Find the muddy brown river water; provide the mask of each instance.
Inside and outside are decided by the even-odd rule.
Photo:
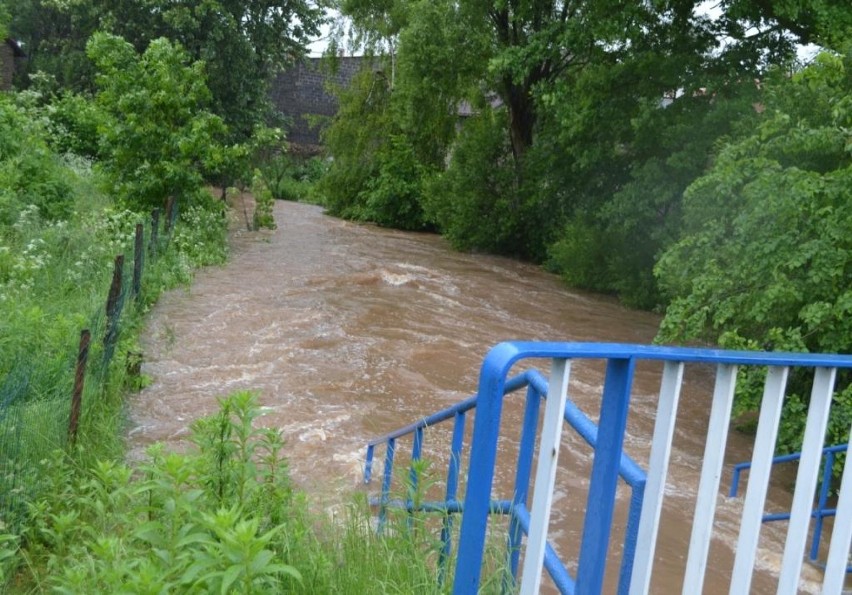
[[[436,235],[399,232],[332,219],[315,206],[278,202],[275,208],[276,232],[234,232],[231,261],[225,266],[201,271],[190,289],[171,291],[156,305],[143,338],[144,371],[154,382],[131,400],[130,458],[141,458],[145,448],[157,440],[184,447],[190,422],[216,410],[217,398],[240,389],[257,390],[265,412],[262,423],[283,429],[294,480],[320,500],[334,503],[359,487],[365,442],[475,393],[480,362],[490,347],[505,339],[647,343],[653,339],[660,317],[624,308],[609,298],[572,291],[535,266],[490,256],[456,253]],[[699,369],[686,377],[652,582],[652,593],[680,592],[708,415],[712,371]],[[550,531],[562,555],[576,559],[591,455],[584,442],[566,429]],[[625,448],[644,467],[647,461],[661,370],[641,367],[637,372]],[[704,593],[727,592],[742,501],[720,497]],[[783,546],[783,526],[764,525],[752,592],[773,592]],[[504,423],[508,436],[501,446],[496,489],[510,489],[514,471],[509,461],[522,415],[522,398],[507,401]],[[595,420],[602,371],[591,364],[574,370],[569,395]],[[750,459],[750,440],[732,431],[721,488],[726,494],[732,463]],[[776,476],[767,509],[788,507],[790,474]],[[425,456],[440,462],[450,431],[436,430],[427,434]],[[812,592],[820,572],[806,564],[801,591]],[[624,523],[629,490],[623,489],[616,523]],[[617,564],[611,564],[606,590],[613,593],[617,577]]]

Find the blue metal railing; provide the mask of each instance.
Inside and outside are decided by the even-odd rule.
[[[375,447],[384,443],[386,447],[381,495],[371,502],[379,507],[379,531],[384,527],[388,507],[403,508],[408,511],[444,512],[444,522],[441,533],[442,551],[439,559],[441,579],[445,575],[446,565],[450,551],[453,515],[463,512],[464,506],[457,498],[466,414],[476,407],[477,400],[475,396],[368,443],[364,476],[364,483],[371,483]],[[510,500],[490,500],[487,514],[501,514],[510,516],[510,527],[507,547],[509,554],[509,566],[513,580],[517,575],[522,537],[529,533],[530,518],[527,502],[540,404],[548,395],[548,382],[538,370],[528,370],[508,380],[504,388],[504,396],[527,387],[525,411],[516,471],[514,497]],[[408,436],[413,438],[411,458],[409,490],[416,490],[416,462],[421,459],[424,429],[454,419],[453,434],[448,467],[445,500],[423,502],[415,506],[411,495],[404,501],[390,499],[393,468],[398,439]],[[621,570],[622,591],[626,590],[631,575],[633,555],[636,549],[638,525],[645,485],[645,473],[630,457],[622,453],[618,466],[618,474],[632,490]],[[594,449],[597,443],[598,428],[572,401],[566,401],[563,419]],[[561,593],[573,593],[575,582],[551,546],[547,544],[543,564]]]
[[[832,472],[836,453],[846,453],[848,449],[848,444],[841,444],[822,448],[823,459],[821,480],[816,507],[811,514],[815,521],[809,554],[809,560],[817,562],[822,537],[824,518],[837,515],[837,508],[828,508],[828,501],[832,480]],[[734,464],[732,482],[729,492],[729,497],[737,497],[742,472],[751,468],[751,461]],[[772,460],[772,465],[790,462],[799,461],[802,453],[798,452],[785,455],[776,456]],[[791,519],[791,513],[765,513],[762,518],[763,523]],[[852,572],[852,566],[847,566],[847,573]]]
[[[600,593],[603,589],[618,482],[624,480],[632,489],[618,579],[618,593],[648,593],[684,367],[688,364],[716,365],[716,378],[690,542],[686,559],[685,588],[701,590],[706,569],[738,367],[762,366],[769,367],[755,446],[755,463],[744,508],[731,584],[732,592],[749,592],[772,455],[789,368],[804,368],[815,371],[801,459],[810,463],[800,465],[779,583],[779,592],[795,592],[801,569],[808,513],[817,479],[811,467],[819,455],[838,369],[852,369],[852,357],[839,355],[744,352],[633,345],[511,342],[496,345],[483,360],[476,396],[368,443],[364,480],[370,483],[376,446],[386,445],[381,493],[374,503],[379,507],[379,530],[384,526],[388,507],[443,513],[441,567],[442,580],[450,551],[454,514],[462,513],[452,591],[458,595],[478,592],[489,515],[500,514],[509,516],[508,556],[511,582],[515,581],[523,536],[527,536],[521,590],[535,594],[542,566],[562,593]],[[546,539],[561,426],[565,421],[595,449],[575,577],[571,576]],[[622,451],[635,368],[638,361],[663,362],[663,376],[647,473]],[[526,387],[526,401],[512,499],[493,499],[491,494],[504,396]],[[415,468],[422,455],[425,429],[453,419],[453,428],[444,501],[414,503],[418,477]],[[571,361],[603,360],[606,365],[597,426],[565,396]],[[852,535],[852,466],[846,466],[826,572],[826,589],[835,590]],[[411,435],[412,443],[409,491],[405,500],[391,500],[394,459],[399,440]],[[467,413],[476,408],[464,500],[458,497]],[[520,360],[546,357],[552,365],[549,383],[538,371],[527,371],[509,379],[508,372]],[[532,513],[527,505],[539,419],[543,418]],[[548,403],[544,416],[539,415],[541,401]],[[555,431],[550,421],[558,418]],[[538,495],[547,494],[542,505]]]

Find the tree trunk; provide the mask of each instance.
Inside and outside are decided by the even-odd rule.
[[[536,120],[535,108],[530,89],[525,85],[521,86],[506,80],[507,93],[506,97],[509,116],[509,128],[512,150],[516,165],[520,165],[523,158],[533,141],[533,132]]]

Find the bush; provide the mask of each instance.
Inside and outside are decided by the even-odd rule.
[[[383,538],[376,535],[369,522],[369,510],[364,499],[353,503],[343,519],[320,518],[309,513],[306,500],[291,485],[280,430],[254,427],[259,414],[255,395],[245,391],[221,400],[219,412],[192,424],[192,440],[196,449],[186,454],[167,453],[160,445],[149,450],[150,460],[135,470],[122,463],[99,462],[90,469],[80,469],[62,452],[40,464],[40,474],[44,479],[43,496],[30,504],[32,520],[17,559],[27,562],[19,568],[18,583],[58,592],[222,592],[363,593],[379,588],[403,592],[439,592],[436,570],[428,562],[429,553],[437,555],[436,544],[430,539],[415,540],[408,527],[413,518],[407,513],[388,526]],[[17,537],[0,535],[0,564],[17,548]]]
[[[253,217],[253,229],[276,229],[273,213],[274,198],[271,192],[266,185],[259,170],[256,170],[252,187],[252,192],[254,196],[256,205]]]
[[[297,202],[321,202],[316,195],[315,186],[327,171],[327,164],[322,158],[318,157],[302,160],[283,152],[279,152],[265,162],[261,168],[261,176],[275,200],[285,200]]]
[[[446,172],[435,177],[428,183],[423,203],[426,218],[435,224],[456,248],[518,255],[523,253],[523,241],[518,237],[515,211],[519,208],[515,185],[514,166],[508,142],[505,112],[486,110],[465,121],[465,133],[461,135],[452,153],[449,167]]]
[[[224,166],[228,156],[219,141],[226,131],[221,119],[205,109],[210,102],[210,94],[205,82],[203,62],[190,63],[186,52],[180,47],[163,38],[152,41],[144,53],[139,55],[128,42],[119,37],[98,32],[88,43],[86,51],[98,69],[98,88],[97,101],[106,115],[101,131],[103,136],[103,168],[112,181],[112,188],[120,199],[133,208],[161,207],[171,195],[185,201],[198,196],[206,174],[214,172]]]
[[[73,210],[73,195],[68,173],[56,154],[52,152],[48,144],[48,132],[44,122],[29,105],[15,102],[13,97],[0,94],[0,226],[12,227],[17,221],[19,213],[26,208],[37,213],[38,218],[48,221],[56,221],[67,218]]]

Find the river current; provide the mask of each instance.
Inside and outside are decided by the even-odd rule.
[[[149,445],[160,440],[183,449],[193,420],[216,410],[218,398],[237,390],[256,390],[264,410],[263,424],[282,428],[294,481],[319,500],[334,504],[359,487],[365,442],[474,394],[480,363],[490,347],[504,340],[588,341],[646,343],[653,340],[660,317],[622,307],[613,299],[567,289],[557,278],[532,265],[492,256],[453,252],[439,236],[390,230],[333,219],[314,206],[279,201],[275,207],[276,231],[232,233],[232,258],[226,266],[201,270],[190,288],[168,292],[154,308],[142,339],[145,359],[143,371],[153,382],[131,400],[130,458],[140,459]],[[680,591],[709,412],[712,370],[698,370],[687,376],[681,403],[652,582],[653,594]],[[576,559],[592,454],[580,437],[565,429],[550,532],[563,556]],[[625,448],[642,466],[646,466],[661,370],[642,366],[637,371]],[[720,496],[704,593],[727,592],[742,501]],[[783,527],[763,525],[753,592],[773,592],[783,549]],[[495,492],[508,498],[514,471],[510,460],[522,417],[522,398],[507,400]],[[571,399],[596,420],[602,370],[590,365],[572,369]],[[750,459],[750,439],[731,431],[722,488],[727,493],[731,464]],[[428,432],[424,456],[435,459],[439,477],[450,429]],[[776,476],[766,509],[789,509],[791,475]],[[620,541],[630,491],[621,489],[614,542]],[[805,564],[802,592],[810,592],[820,572]],[[617,564],[611,564],[605,590],[613,592],[617,579]]]

